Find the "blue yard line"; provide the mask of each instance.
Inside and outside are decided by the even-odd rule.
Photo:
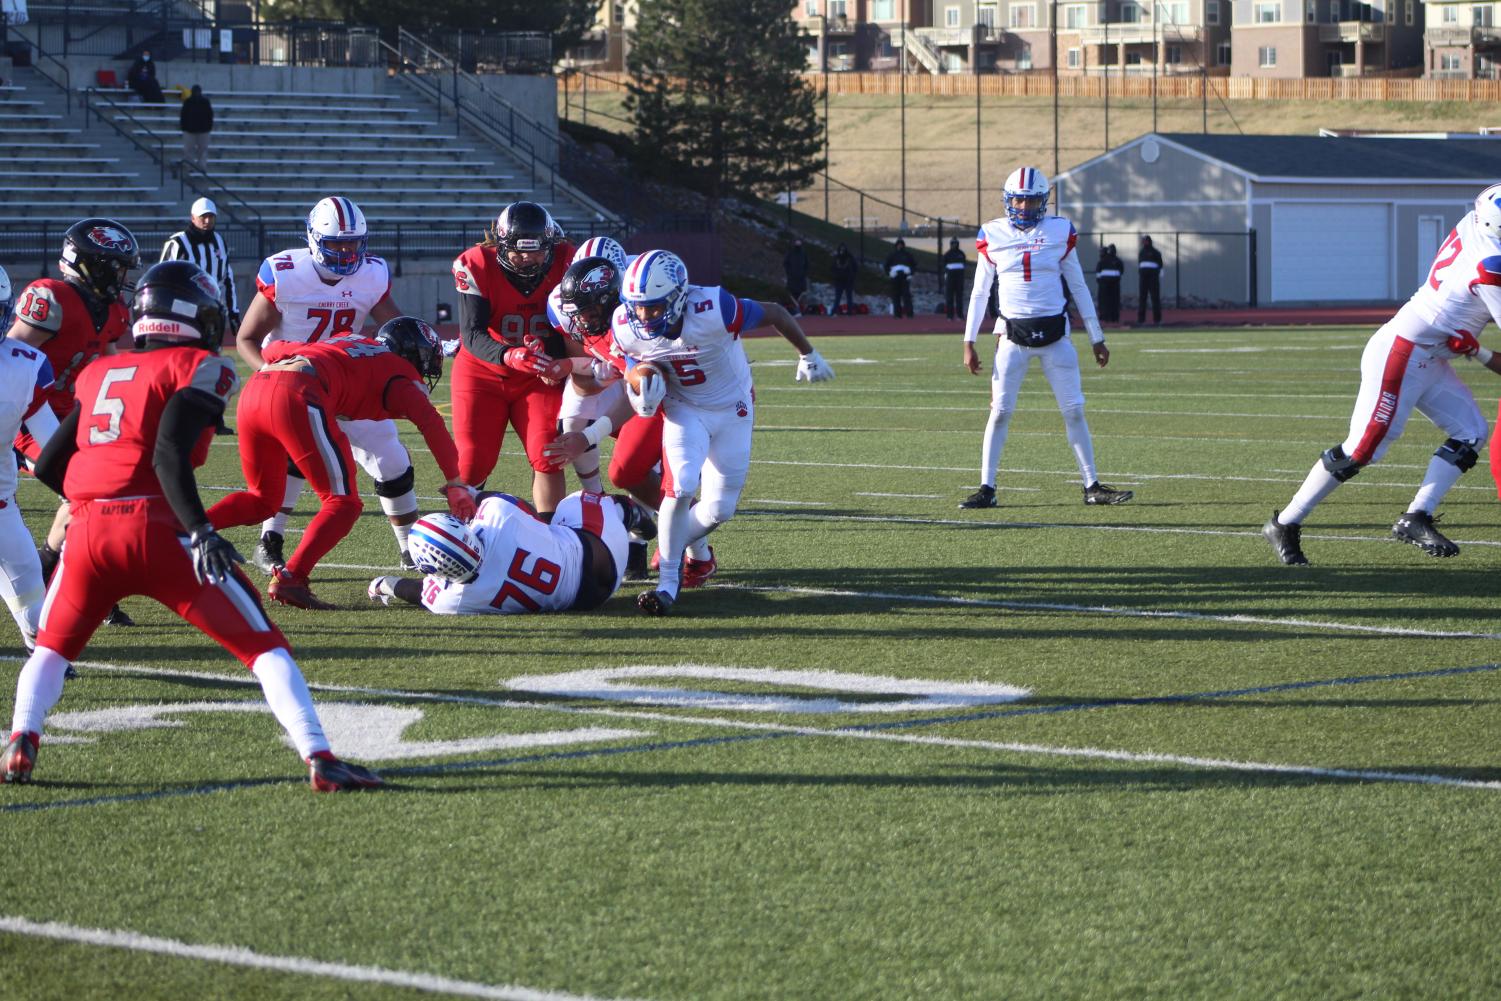
[[[1128,706],[1184,703],[1317,688],[1456,676],[1501,670],[1501,664],[1489,664],[1384,674],[1360,675],[1174,695],[1098,700],[1058,705],[1019,708],[848,726],[824,732],[831,737],[841,732],[882,731],[973,722],[1019,716],[1071,712]],[[822,735],[803,731],[760,731],[753,733],[552,752],[488,760],[382,769],[383,776],[416,776],[643,753]],[[302,781],[288,778],[250,780],[189,788],[36,803],[14,803],[0,806],[0,814],[22,813],[193,796]],[[682,724],[693,724],[693,717],[683,717]]]

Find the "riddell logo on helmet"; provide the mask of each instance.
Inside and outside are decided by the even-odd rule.
[[[162,335],[175,336],[180,336],[186,333],[183,324],[175,320],[148,318],[143,318],[135,322],[133,333],[138,336]]]
[[[90,230],[88,235],[91,242],[106,249],[130,253],[135,249],[134,242],[129,235],[114,227],[96,226]]]

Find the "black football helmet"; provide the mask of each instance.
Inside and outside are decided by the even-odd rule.
[[[431,390],[435,388],[442,375],[443,357],[439,335],[428,323],[414,317],[402,316],[387,321],[375,334],[374,339],[382,344],[399,357],[407,361],[415,368]]]
[[[582,258],[573,262],[562,277],[559,287],[560,310],[568,324],[569,333],[575,340],[582,341],[585,335],[599,335],[609,329],[612,314],[620,302],[622,275],[616,264],[607,258],[597,256]]]
[[[551,266],[555,244],[562,236],[562,231],[544,207],[533,202],[519,201],[510,204],[499,213],[495,226],[498,260],[503,268],[521,278],[530,279],[544,275]],[[510,260],[511,251],[545,251],[544,259],[539,263],[518,265]]]
[[[95,217],[82,220],[72,225],[64,235],[59,266],[64,278],[80,286],[92,296],[111,302],[128,289],[127,280],[130,270],[141,267],[138,242],[126,227],[112,220]]]
[[[226,317],[218,285],[206,271],[190,261],[173,260],[157,263],[147,270],[137,285],[132,312],[134,320],[132,335],[137,350],[169,346],[188,346],[204,348],[215,353],[220,351],[226,326]]]

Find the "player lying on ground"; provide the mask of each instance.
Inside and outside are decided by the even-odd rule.
[[[656,528],[647,510],[632,498],[577,491],[562,500],[549,522],[543,522],[527,504],[506,494],[484,494],[474,521],[467,525],[448,514],[423,516],[412,528],[410,552],[426,576],[423,581],[386,575],[370,581],[369,598],[387,605],[393,597],[439,614],[510,614],[592,610],[607,601],[623,580],[630,532],[652,538]]]

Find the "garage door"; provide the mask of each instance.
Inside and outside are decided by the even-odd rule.
[[[1272,301],[1313,301],[1392,300],[1389,277],[1391,262],[1389,207],[1385,204],[1273,204],[1272,209],[1272,234],[1270,256]]]

